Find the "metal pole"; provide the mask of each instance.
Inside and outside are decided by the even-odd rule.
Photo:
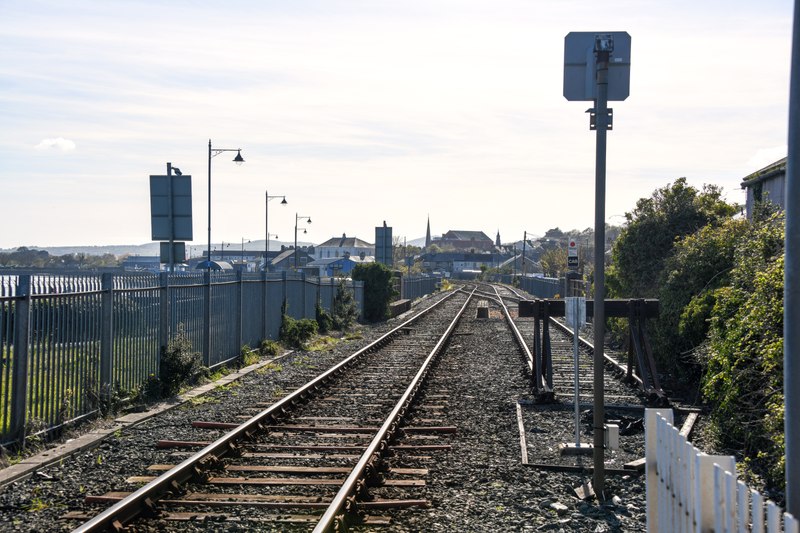
[[[211,170],[212,148],[211,140],[209,138],[208,149],[208,216],[207,214],[208,222],[208,237],[207,260],[207,269],[210,273],[211,267],[211,197]]]
[[[580,418],[579,395],[579,327],[580,303],[577,297],[573,297],[573,315],[574,321],[572,325],[573,329],[573,345],[574,367],[574,397],[575,405],[574,409],[575,417],[575,438],[576,448],[580,449]]]
[[[268,219],[268,206],[269,198],[268,191],[265,191],[265,224],[266,242],[265,249],[264,266],[264,270],[267,271],[267,266],[269,250],[269,242]]]
[[[296,221],[294,229],[294,268],[296,272],[298,264],[297,253],[297,237],[298,219],[298,215],[296,212]]]
[[[795,2],[794,14],[790,86],[788,148],[786,187],[785,266],[784,293],[784,354],[785,454],[786,510],[796,518],[800,516],[800,423],[797,418],[800,411],[800,388],[797,383],[800,376],[800,328],[796,327],[800,320],[800,134],[797,123],[800,118],[800,6]]]
[[[211,347],[211,262],[212,258],[211,253],[211,169],[212,147],[211,141],[209,138],[208,149],[208,238],[207,259],[206,264],[207,268],[205,273],[204,314],[203,353],[204,363],[210,367]]]
[[[525,275],[525,260],[526,246],[527,236],[527,232],[525,229],[524,233],[523,244],[522,258],[522,262],[521,266],[522,274],[521,274],[524,279]]]
[[[169,249],[169,264],[170,266],[169,271],[174,273],[174,236],[175,230],[173,209],[174,203],[173,194],[172,169],[171,162],[167,162],[168,199],[169,205],[168,210],[168,214],[170,222]]]
[[[594,406],[593,421],[593,488],[599,500],[604,500],[604,395],[604,350],[605,316],[604,302],[605,294],[605,276],[604,267],[606,164],[606,148],[608,121],[607,99],[608,91],[608,71],[609,51],[599,51],[596,47],[597,63],[597,98],[595,107],[596,119],[596,178],[595,201],[595,291],[593,315],[594,346],[593,361]]]

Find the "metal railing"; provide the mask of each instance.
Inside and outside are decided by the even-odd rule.
[[[553,298],[559,295],[563,295],[565,286],[563,281],[555,278],[530,277],[527,276],[519,278],[519,288],[538,298]]]
[[[412,300],[426,295],[431,294],[437,290],[442,280],[442,276],[405,276],[401,278],[400,298]]]
[[[158,376],[160,356],[169,339],[179,331],[185,334],[193,350],[202,354],[204,365],[213,368],[239,357],[243,345],[257,346],[262,339],[278,338],[284,301],[287,314],[295,318],[314,318],[318,300],[323,308],[331,310],[338,283],[336,279],[307,277],[301,273],[244,273],[193,272],[169,274],[30,275],[0,275],[0,445],[22,442],[27,436],[45,433],[97,413],[103,401],[114,392],[132,391],[151,375]],[[347,281],[359,309],[363,309],[363,282]]]
[[[798,533],[800,522],[790,514],[784,512],[773,502],[765,501],[763,496],[736,479],[736,463],[733,456],[707,455],[695,448],[679,430],[672,425],[673,414],[671,409],[646,409],[645,421],[646,435],[646,470],[647,532],[652,533],[674,532],[721,533],[748,531],[755,533]]]

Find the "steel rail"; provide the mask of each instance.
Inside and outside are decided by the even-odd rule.
[[[491,285],[496,294],[507,322],[521,350],[523,351],[524,357],[531,373],[533,375],[534,367],[534,358],[521,333],[514,322],[507,308],[495,286]],[[543,384],[537,384],[540,389]],[[533,380],[535,381],[536,377],[532,375]]]
[[[429,354],[401,397],[366,449],[353,469],[346,479],[314,529],[314,533],[330,532],[335,530],[338,517],[345,508],[350,497],[356,490],[358,485],[364,477],[369,464],[386,451],[385,442],[391,439],[398,428],[401,419],[414,399],[433,362],[438,356],[454,330],[471,300],[475,291],[474,289],[469,295],[462,307]]]
[[[238,442],[248,440],[267,425],[302,401],[328,381],[356,361],[373,350],[386,344],[392,337],[454,296],[459,291],[454,291],[438,302],[394,328],[382,336],[259,413],[238,427],[205,447],[179,464],[88,521],[74,529],[72,533],[85,533],[110,530],[121,531],[124,525],[143,513],[157,513],[155,501],[163,495],[176,489],[197,475],[201,462],[212,456],[221,458],[236,450]]]
[[[627,366],[624,366],[616,360],[604,352],[603,356],[606,363],[617,371],[626,374],[627,372]],[[549,317],[552,324],[562,331],[570,335],[575,335],[575,332],[567,326],[553,317]],[[578,336],[579,343],[586,349],[594,352],[594,345],[579,335]],[[631,374],[632,379],[642,388],[642,380],[634,371]],[[514,289],[515,288],[506,287],[521,298],[525,298]]]

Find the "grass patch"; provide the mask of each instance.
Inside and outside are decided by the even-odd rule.
[[[256,373],[260,374],[264,374],[270,372],[283,372],[283,366],[278,363],[269,363],[256,370]]]
[[[346,334],[343,338],[344,341],[360,340],[363,339],[363,334],[359,331],[353,331],[355,332],[350,332]]]
[[[193,406],[197,406],[207,404],[219,404],[220,400],[212,397],[208,395],[203,395],[201,396],[197,396],[189,399],[188,403]]]
[[[307,344],[305,349],[310,352],[321,351],[326,351],[334,348],[339,341],[339,339],[333,337],[327,336],[319,336],[312,341]]]

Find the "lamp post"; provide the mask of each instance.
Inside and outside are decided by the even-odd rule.
[[[241,149],[213,149],[211,139],[209,139],[208,148],[208,240],[205,281],[204,308],[203,350],[204,364],[211,367],[211,265],[212,261],[211,236],[211,159],[224,152],[231,152],[236,150],[237,154],[233,160],[237,165],[243,164],[244,160],[241,155]]]
[[[211,162],[212,158],[224,152],[230,152],[235,151],[238,153],[233,160],[237,165],[244,163],[244,160],[241,155],[241,148],[233,149],[218,149],[212,148],[212,143],[209,138],[208,149],[208,255],[207,268],[210,272],[211,266]]]
[[[294,268],[296,272],[298,265],[297,240],[298,222],[303,219],[307,220],[308,225],[312,222],[310,216],[299,216],[296,212],[296,221],[294,229]],[[308,233],[306,229],[304,229],[304,233]]]
[[[269,242],[270,234],[268,230],[268,207],[270,199],[282,198],[281,205],[288,205],[285,196],[280,195],[270,196],[266,190],[265,192],[265,228],[266,238],[265,251],[264,266],[264,270],[267,271],[268,260],[269,246]],[[277,240],[277,235],[275,237]]]
[[[243,270],[244,269],[245,261],[244,256],[244,252],[245,238],[241,238],[242,243],[241,248],[241,262],[243,266]],[[247,243],[250,243],[250,239],[246,240]]]

